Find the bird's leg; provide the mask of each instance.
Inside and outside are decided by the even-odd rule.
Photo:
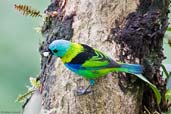
[[[92,92],[91,91],[91,90],[88,89],[95,84],[95,81],[93,80],[89,80],[89,86],[85,89],[81,89],[77,90],[77,95],[84,95]]]

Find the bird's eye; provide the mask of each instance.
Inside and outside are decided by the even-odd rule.
[[[55,53],[59,52],[55,49],[55,50],[52,51]]]

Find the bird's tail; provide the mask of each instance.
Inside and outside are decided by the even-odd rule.
[[[137,74],[142,74],[143,72],[143,66],[142,66],[138,64],[128,64],[122,63],[121,65],[120,63],[120,68],[121,68],[123,72]]]

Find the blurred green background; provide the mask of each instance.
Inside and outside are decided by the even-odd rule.
[[[49,2],[49,0],[0,0],[0,55],[0,114],[2,111],[7,112],[17,112],[21,110],[21,104],[17,103],[14,102],[18,94],[26,92],[26,85],[29,85],[29,77],[31,76],[35,76],[39,73],[40,63],[40,58],[38,50],[39,39],[43,38],[42,37],[41,34],[36,32],[33,28],[40,26],[42,23],[42,18],[34,18],[27,16],[22,16],[19,12],[14,9],[14,4],[25,4],[30,5],[34,8],[38,9],[43,12]],[[170,49],[171,49],[166,43],[168,41],[165,41],[165,54],[170,58],[165,60],[165,63],[171,63],[171,53]]]
[[[31,76],[35,76],[39,73],[40,63],[40,59],[38,49],[39,39],[42,38],[41,34],[36,32],[34,28],[39,26],[42,25],[42,18],[35,18],[27,16],[22,16],[20,12],[16,11],[14,8],[14,4],[26,4],[31,6],[34,8],[38,9],[43,12],[49,3],[49,0],[0,0],[0,113],[1,114],[1,112],[16,112],[20,111],[21,107],[21,104],[17,103],[15,103],[15,100],[18,95],[18,94],[26,92],[26,85],[29,85],[29,77]]]

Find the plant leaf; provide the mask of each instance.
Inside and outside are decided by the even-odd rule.
[[[167,100],[171,100],[171,89],[167,90],[167,92],[165,94],[166,101]]]
[[[34,91],[35,90],[30,90],[32,91],[29,91],[23,94],[18,96],[16,100],[16,101],[20,102],[24,102],[25,100],[26,99],[32,95]]]
[[[171,89],[171,76],[167,79],[167,83],[166,86],[167,90]]]
[[[171,27],[169,27],[168,26],[167,31],[171,31]]]
[[[161,64],[161,66],[167,78],[169,78],[170,77],[168,72],[163,64]]]
[[[155,85],[150,82],[141,74],[132,74],[136,76],[148,84],[151,88],[155,94],[157,103],[159,105],[161,101],[161,95],[159,91]]]
[[[37,88],[41,87],[40,86],[40,81],[36,81],[38,80],[36,78],[30,77],[30,82],[32,86],[32,87]]]

